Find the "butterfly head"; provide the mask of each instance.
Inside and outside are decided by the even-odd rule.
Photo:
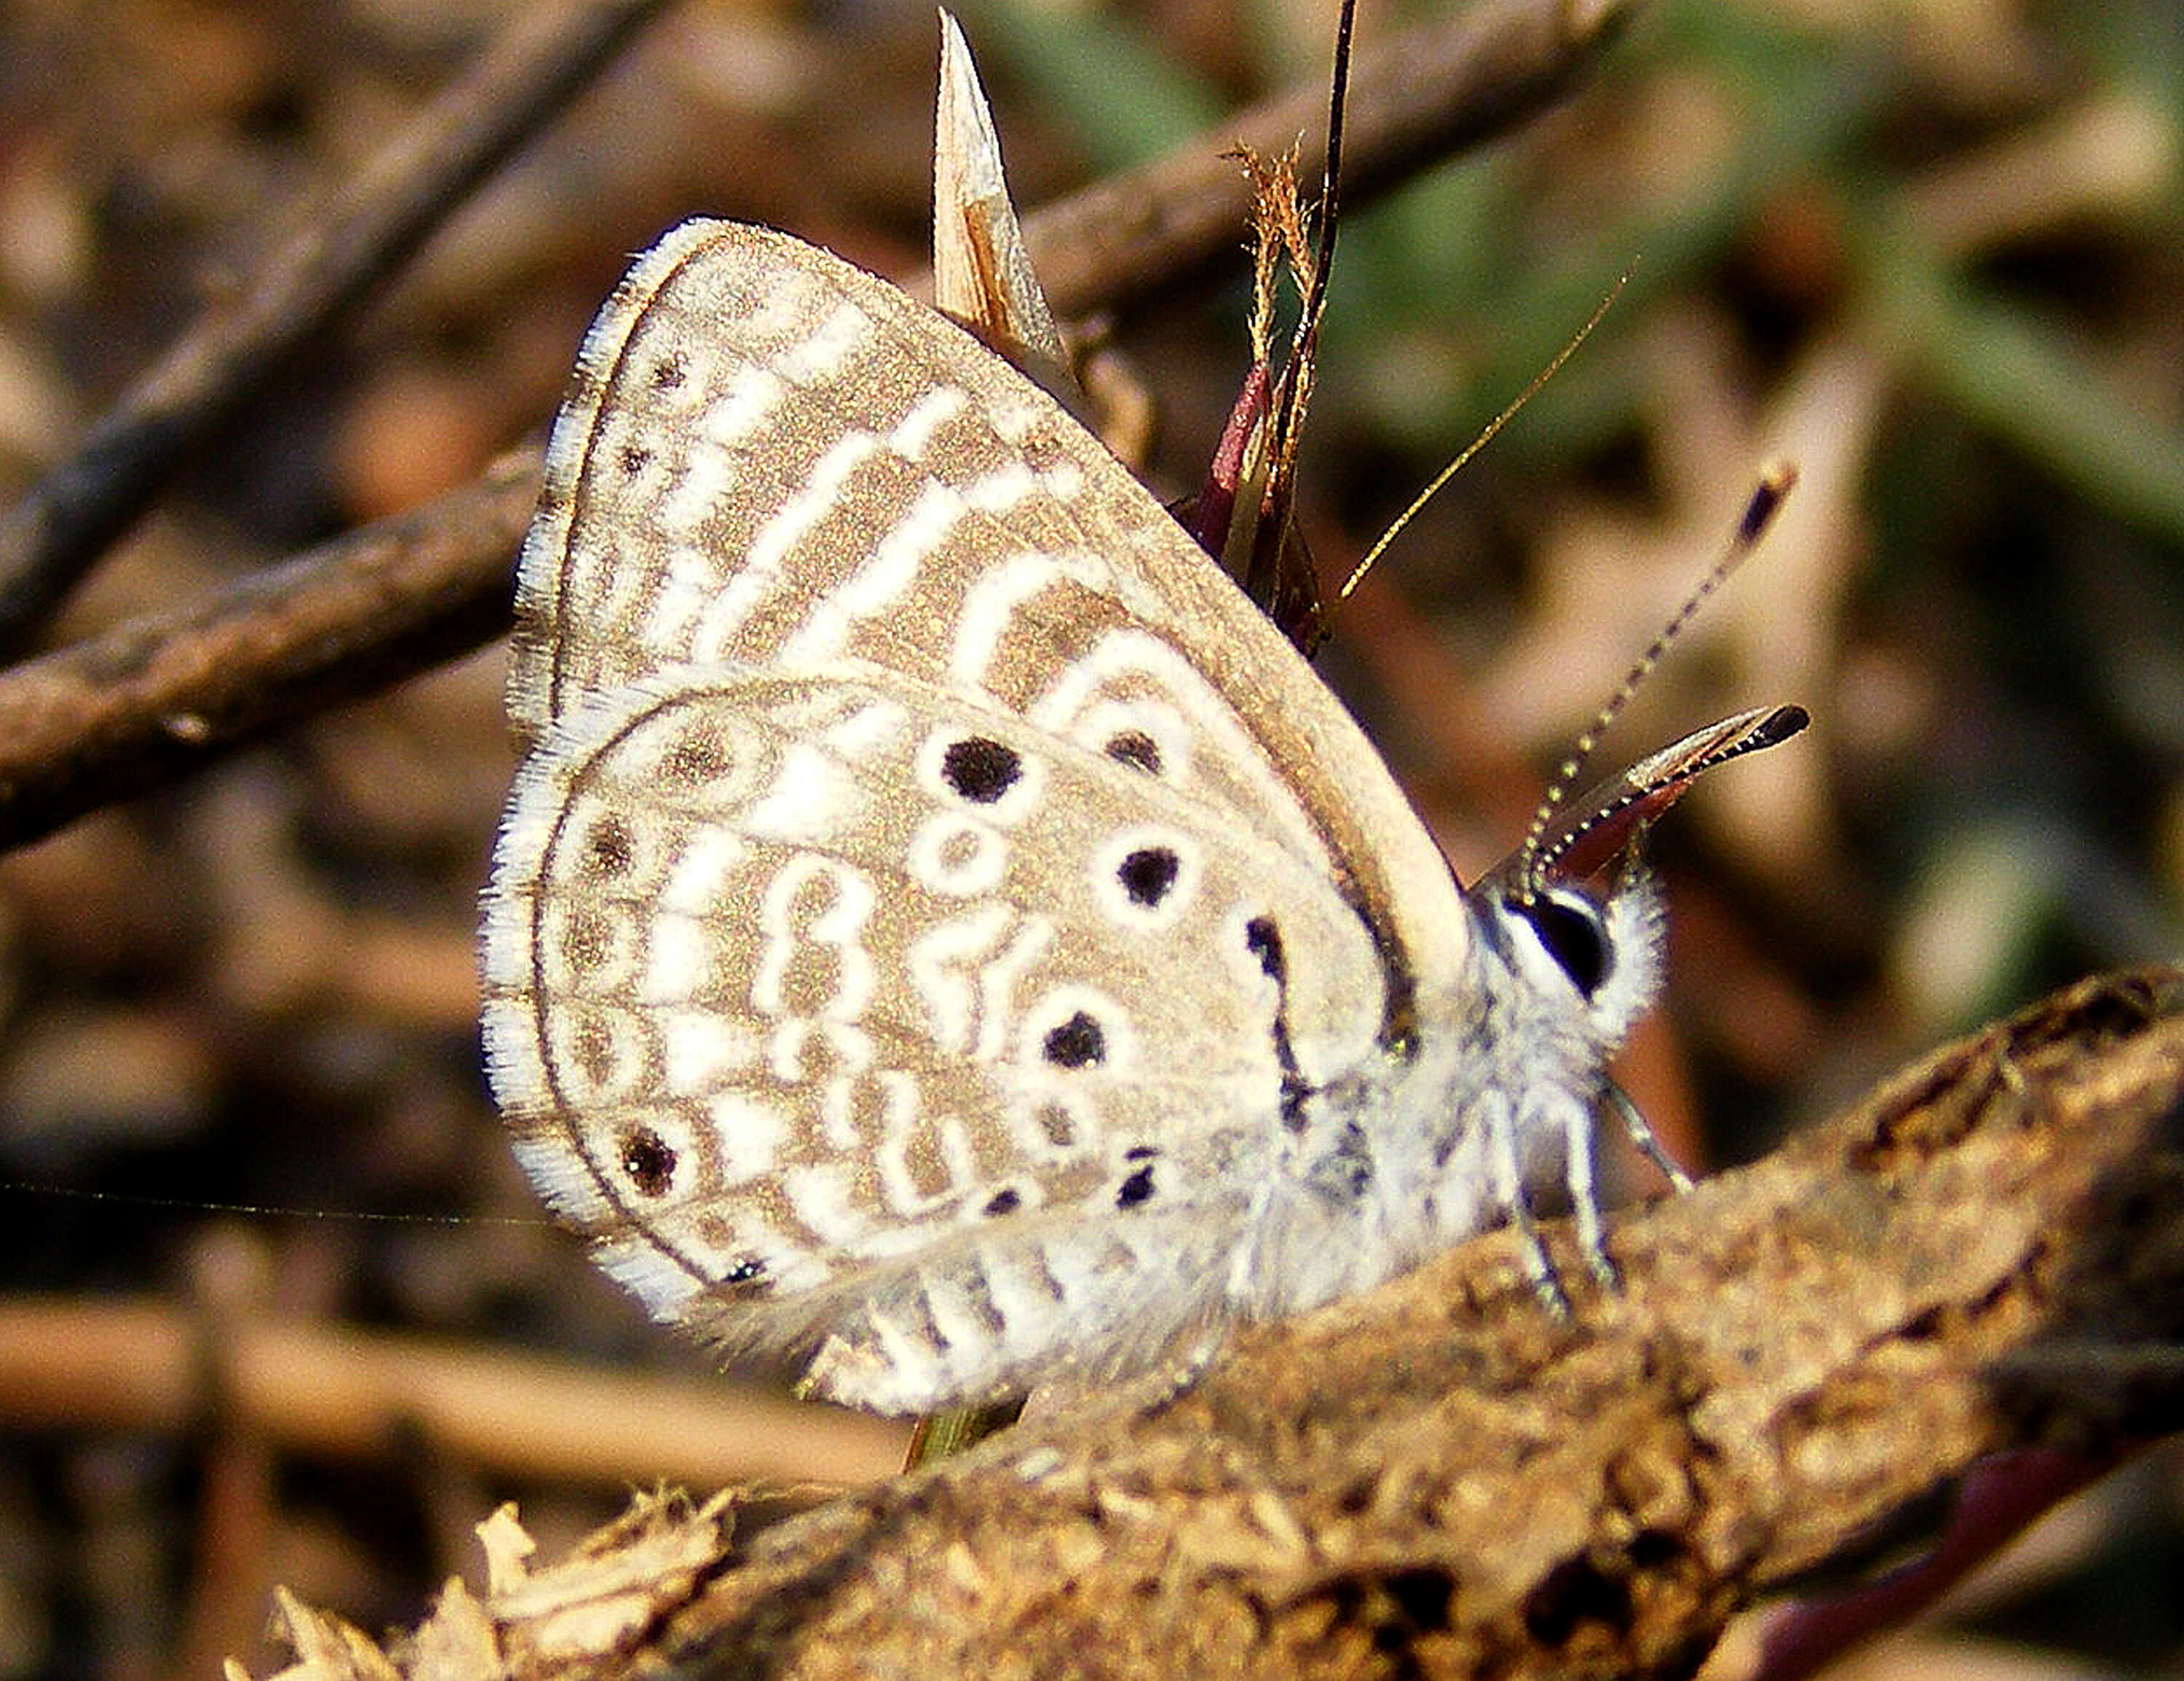
[[[1576,799],[1544,808],[1520,849],[1472,888],[1472,904],[1518,972],[1538,983],[1573,988],[1590,1011],[1627,1027],[1652,997],[1659,978],[1660,914],[1657,893],[1639,855],[1649,826],[1706,771],[1795,736],[1809,721],[1803,709],[1791,705],[1751,710],[1724,720],[1646,758]],[[1585,884],[1605,871],[1610,879],[1597,893]]]
[[[1526,888],[1490,878],[1474,891],[1470,900],[1484,943],[1515,982],[1518,994],[1563,1020],[1581,1022],[1585,1037],[1604,1050],[1613,1048],[1655,999],[1662,980],[1662,915],[1654,879],[1630,854],[1602,893],[1575,882],[1537,883]]]

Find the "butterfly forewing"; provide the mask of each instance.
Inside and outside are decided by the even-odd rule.
[[[1464,938],[1445,865],[1371,746],[1325,687],[1108,452],[1050,398],[971,338],[894,287],[816,248],[761,227],[695,221],[672,232],[632,271],[588,337],[571,395],[554,431],[541,511],[521,567],[512,712],[533,735],[583,698],[676,665],[857,658],[1031,711],[1050,693],[1092,681],[1083,659],[1110,631],[1128,631],[1202,678],[1252,745],[1253,807],[1323,848],[1415,966],[1448,972]]]

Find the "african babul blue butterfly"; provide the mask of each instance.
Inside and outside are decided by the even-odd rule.
[[[1561,1176],[1574,1191],[1589,1255],[1601,1254],[1590,1165],[1607,1059],[1659,988],[1660,910],[1646,877],[1626,864],[1599,897],[1575,880],[1702,769],[1799,728],[1794,708],[1728,720],[1546,819],[1511,865],[1465,892],[1371,744],[1301,656],[1065,408],[950,321],[826,252],[766,228],[699,220],[676,229],[637,263],[592,326],[549,448],[542,505],[521,560],[512,710],[526,743],[486,898],[484,1026],[492,1081],[526,1171],[614,1277],[731,1357],[800,1361],[816,1392],[883,1411],[921,1411],[1015,1394],[1057,1370],[1093,1379],[1138,1369],[1231,1322],[1285,1314],[1362,1290],[1524,1207],[1526,1188]]]

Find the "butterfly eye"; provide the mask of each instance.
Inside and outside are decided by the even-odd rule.
[[[1509,910],[1530,925],[1541,943],[1585,998],[1591,999],[1607,975],[1612,962],[1607,938],[1597,910],[1588,902],[1563,897],[1538,896],[1528,901],[1512,901]]]

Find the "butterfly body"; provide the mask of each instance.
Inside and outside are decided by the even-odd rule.
[[[1059,406],[950,324],[827,253],[764,229],[694,222],[644,258],[593,326],[549,451],[546,493],[521,566],[512,711],[526,744],[487,895],[485,1033],[492,1080],[531,1177],[647,1305],[744,1358],[805,1361],[815,1389],[881,1411],[922,1411],[1018,1391],[1061,1367],[1096,1378],[1134,1369],[1226,1321],[1291,1312],[1367,1287],[1498,1218],[1582,1149],[1612,1050],[1658,985],[1657,916],[1643,882],[1627,877],[1607,900],[1462,892],[1374,750],[1310,669],[1126,472]]]

